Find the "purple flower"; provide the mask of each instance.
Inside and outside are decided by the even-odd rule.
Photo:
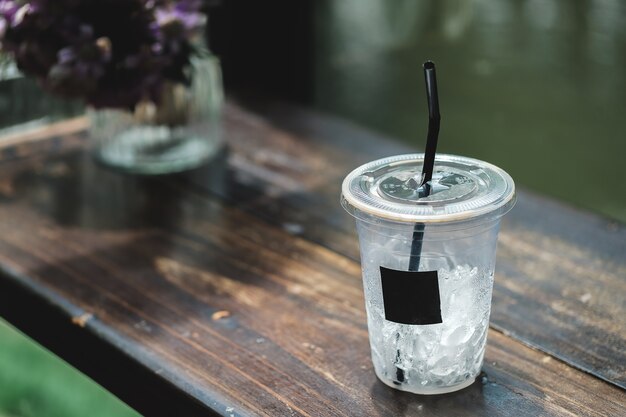
[[[91,42],[87,41],[78,44],[74,46],[69,46],[62,49],[57,53],[57,63],[50,68],[45,84],[47,88],[55,93],[58,89],[60,94],[64,94],[70,96],[77,96],[93,94],[97,89],[99,80],[106,74],[106,66],[111,58],[111,43],[107,38],[103,37]]]
[[[155,8],[155,21],[152,25],[152,29],[162,48],[170,51],[175,54],[180,53],[183,48],[185,43],[200,33],[204,27],[206,22],[206,16],[197,10],[202,2],[194,1],[181,1],[168,4]]]
[[[187,37],[196,34],[199,30],[203,28],[206,22],[206,16],[202,13],[184,8],[173,6],[165,8],[156,8],[155,11],[156,24],[154,28],[162,30],[165,36],[176,37],[180,38]]]
[[[20,9],[20,5],[16,1],[10,0],[0,0],[0,15],[7,21],[11,24],[17,11]]]
[[[2,16],[0,14],[0,41],[1,41],[6,31],[7,23],[6,19]],[[1,44],[0,42],[0,46],[1,48]]]
[[[23,4],[10,0],[0,0],[0,39],[9,28],[18,26],[32,9],[29,3]]]
[[[37,77],[43,87],[59,95],[70,97],[81,97],[91,104],[98,106],[132,107],[143,98],[157,99],[162,81],[188,82],[187,70],[194,48],[192,44],[204,25],[207,17],[199,11],[204,2],[200,0],[32,0],[0,0],[0,50],[11,54],[22,72]]]

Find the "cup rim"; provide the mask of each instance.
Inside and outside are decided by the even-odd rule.
[[[447,154],[437,154],[436,163],[456,163],[465,164],[478,167],[488,173],[491,178],[498,182],[499,187],[485,198],[478,200],[468,209],[449,212],[429,213],[420,212],[415,204],[401,204],[386,201],[379,196],[373,196],[358,189],[359,181],[364,173],[396,164],[420,163],[424,158],[424,153],[415,153],[392,156],[372,161],[358,167],[348,174],[342,182],[341,205],[350,214],[360,220],[373,222],[376,218],[398,223],[450,223],[461,222],[482,217],[498,218],[509,212],[516,202],[515,184],[510,175],[500,168],[490,163],[473,158]]]

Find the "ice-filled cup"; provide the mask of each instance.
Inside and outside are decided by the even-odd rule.
[[[511,209],[515,202],[515,187],[512,179],[505,171],[491,164],[471,158],[449,155],[437,155],[432,181],[425,186],[419,187],[424,154],[410,154],[391,157],[367,163],[351,172],[342,183],[341,205],[355,217],[360,246],[363,282],[371,352],[375,373],[382,382],[396,389],[421,394],[437,394],[455,391],[470,385],[480,372],[488,333],[498,231],[501,217]]]

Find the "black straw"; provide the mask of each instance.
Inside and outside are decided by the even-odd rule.
[[[419,198],[430,195],[431,189],[430,180],[431,182],[433,172],[441,118],[439,110],[439,103],[437,86],[435,68],[435,64],[431,61],[427,61],[423,64],[425,80],[429,115],[429,119],[424,161],[419,188]],[[414,227],[409,264],[409,271],[418,271],[419,269],[425,224],[421,223],[416,223]]]
[[[415,180],[413,185],[418,187],[418,194],[420,198],[430,195],[431,191],[430,181],[432,180],[440,123],[439,103],[435,70],[435,64],[431,61],[426,61],[423,65],[425,78],[429,115],[429,119],[424,161],[420,182],[419,185]],[[414,224],[409,265],[409,271],[419,271],[425,225],[421,223]],[[405,382],[405,374],[403,369],[396,366],[396,379],[394,383],[399,385]],[[401,354],[399,349],[396,353],[396,364],[400,360]]]

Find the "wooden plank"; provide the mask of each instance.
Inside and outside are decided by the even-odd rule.
[[[42,141],[49,142],[52,137],[59,137],[71,135],[84,131],[88,126],[88,121],[86,117],[82,116],[56,122],[43,126],[38,126],[23,132],[14,132],[2,136],[0,142],[0,148],[20,146],[32,146],[33,143]]]
[[[23,132],[16,132],[4,135],[0,137],[0,160],[5,162],[10,160],[54,154],[64,152],[70,149],[84,148],[86,139],[85,130],[88,125],[87,117],[77,117],[67,120],[53,123],[46,126],[35,127]]]
[[[182,388],[159,376],[157,363],[146,366],[148,357],[135,346],[120,338],[106,338],[102,335],[111,333],[110,327],[97,324],[90,315],[61,297],[27,279],[15,279],[12,271],[1,270],[0,275],[0,315],[41,344],[86,374],[93,377],[115,395],[146,416],[173,415],[196,416],[219,416],[204,404],[198,401]],[[90,329],[86,331],[83,327],[89,322]],[[167,401],[154,401],[153,398],[163,398]],[[31,369],[27,372],[37,373],[37,369]]]
[[[620,387],[626,388],[626,234],[626,227],[609,220],[573,209],[555,201],[520,190],[517,206],[503,221],[494,292],[492,322],[495,327],[526,343]],[[226,161],[222,170],[224,187],[217,187],[205,179],[215,177],[202,170],[181,179],[181,183],[190,183],[198,189],[225,198],[270,223],[357,260],[359,255],[352,219],[337,205],[341,181],[344,175],[359,164],[383,156],[414,151],[345,122],[281,104],[252,102],[255,110],[264,114],[264,119],[233,107],[226,121],[233,150],[235,154],[275,153],[274,159],[283,161],[283,167],[277,168],[257,159],[245,157],[245,163],[256,167],[263,175],[250,174],[244,181],[238,175],[239,162]],[[286,166],[297,167],[298,187],[287,187],[281,178]],[[246,200],[247,188],[264,191]],[[287,172],[286,176],[295,177],[297,172]]]
[[[436,415],[618,415],[626,413],[624,392],[526,346],[498,332],[491,332],[483,378],[462,392],[438,397],[416,396],[391,390],[376,380],[370,361],[358,262],[267,222],[243,207],[182,188],[177,181],[131,177],[103,170],[81,155],[74,154],[46,161],[37,171],[2,170],[15,173],[13,193],[0,201],[0,261],[4,274],[0,282],[1,293],[12,289],[8,282],[27,284],[36,290],[28,302],[54,297],[66,304],[64,323],[74,323],[77,332],[90,333],[103,343],[120,348],[154,374],[206,405],[218,415],[371,416]],[[82,351],[78,354],[93,361],[110,359],[96,352]],[[148,394],[156,404],[165,406],[171,398]],[[60,320],[56,317],[39,317],[36,310],[30,310],[40,320]],[[46,321],[53,329],[61,323]],[[134,383],[134,375],[125,375]]]
[[[493,322],[496,327],[521,340],[596,376],[626,389],[626,227],[596,216],[576,210],[559,203],[528,193],[522,193],[517,206],[503,225],[499,241],[498,280],[494,293]]]

